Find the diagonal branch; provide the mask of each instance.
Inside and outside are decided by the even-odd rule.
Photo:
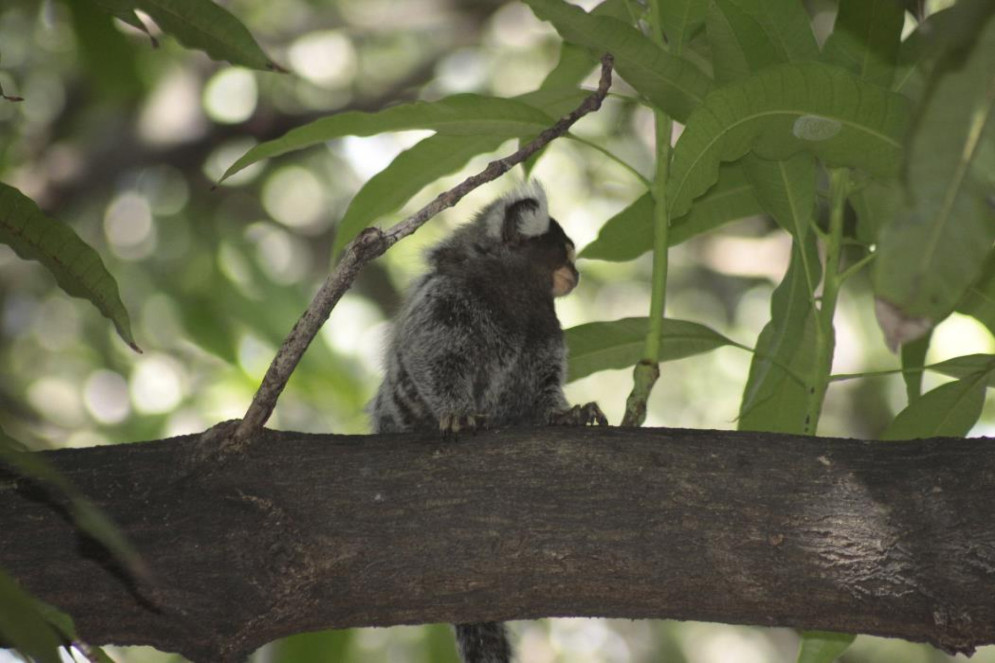
[[[490,162],[483,170],[438,196],[415,214],[386,231],[368,227],[349,244],[335,270],[329,275],[309,306],[282,343],[264,377],[245,415],[235,430],[231,441],[237,448],[262,429],[275,407],[278,398],[307,348],[339,300],[350,286],[363,266],[384,253],[401,239],[412,234],[439,212],[454,205],[472,190],[499,177],[540,150],[553,140],[565,134],[579,118],[599,108],[611,84],[613,57],[607,53],[601,58],[602,68],[598,88],[574,110],[511,155]]]

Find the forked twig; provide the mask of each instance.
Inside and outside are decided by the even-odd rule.
[[[418,212],[385,231],[370,227],[364,230],[347,246],[338,265],[328,277],[308,307],[279,348],[260,385],[245,415],[236,428],[230,441],[233,445],[241,445],[263,427],[274,409],[278,398],[307,348],[363,266],[384,253],[399,240],[411,234],[444,209],[453,206],[469,192],[487,182],[494,180],[535,153],[553,140],[565,134],[579,118],[599,108],[610,87],[613,62],[612,54],[605,54],[601,59],[601,73],[598,88],[574,110],[511,155],[490,162],[483,170],[438,196]]]

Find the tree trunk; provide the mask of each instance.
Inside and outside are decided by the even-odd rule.
[[[308,630],[437,622],[467,622],[566,616],[691,619],[897,636],[960,652],[995,641],[995,450],[986,439],[940,439],[887,443],[738,432],[608,428],[495,430],[448,443],[431,436],[335,436],[265,431],[242,453],[224,455],[214,435],[44,453],[72,482],[111,516],[141,553],[155,580],[151,586],[133,583],[98,544],[76,533],[58,496],[0,470],[0,564],[30,592],[72,614],[81,637],[94,644],[151,645],[201,662],[236,661],[274,638]]]

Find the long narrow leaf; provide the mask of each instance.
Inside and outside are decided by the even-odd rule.
[[[812,434],[814,425],[805,419],[810,388],[816,379],[813,373],[817,369],[813,351],[817,323],[816,314],[811,302],[813,285],[805,270],[817,270],[818,262],[814,238],[810,233],[803,244],[795,241],[790,265],[783,280],[774,291],[771,302],[771,319],[758,337],[741,405],[739,429],[761,431]]]
[[[797,663],[833,663],[848,649],[855,639],[856,635],[828,632],[820,632],[811,631],[802,633]]]
[[[640,360],[644,351],[649,322],[647,318],[629,318],[612,321],[589,323],[566,330],[565,337],[569,349],[568,372],[568,382],[603,370],[630,367]],[[739,345],[704,325],[689,321],[674,319],[664,319],[661,331],[661,361],[670,361],[710,351],[726,345]]]
[[[541,89],[559,89],[578,86],[586,76],[598,65],[600,53],[596,53],[590,49],[564,40],[560,46],[560,54],[557,64],[544,79],[540,86]],[[629,11],[626,0],[605,0],[591,10],[591,15],[611,17],[624,21],[629,19]]]
[[[0,641],[16,648],[22,653],[38,663],[62,663],[59,651],[63,643],[58,633],[49,623],[36,607],[35,602],[12,578],[0,569]]]
[[[230,11],[210,0],[134,0],[135,7],[147,13],[163,31],[173,36],[185,46],[203,51],[212,58],[260,70],[281,70],[264,53],[246,27]]]
[[[698,29],[702,27],[704,23],[706,12],[709,6],[709,0],[651,0],[658,5],[658,10],[663,29],[666,34],[669,48],[676,53],[682,53],[686,44]]]
[[[449,135],[437,134],[427,138],[400,154],[383,170],[370,179],[354,197],[337,227],[332,250],[333,257],[338,255],[360,231],[383,216],[398,210],[412,197],[428,185],[447,175],[459,170],[474,156],[495,150],[507,139],[516,135]],[[588,93],[573,86],[562,88],[541,89],[514,99],[553,117],[564,115],[577,106]]]
[[[972,316],[987,327],[991,333],[995,336],[995,251],[991,251],[983,264],[980,277],[969,287],[956,309],[960,312]]]
[[[857,216],[857,223],[855,231],[855,238],[866,246],[872,246],[878,242],[881,229],[891,222],[898,208],[902,194],[901,187],[897,179],[889,179],[881,181],[870,181],[860,188],[851,193],[848,199]]]
[[[751,154],[745,156],[742,160],[744,170],[758,200],[765,211],[784,229],[800,240],[804,240],[811,226],[815,210],[816,194],[816,164],[811,154],[799,153],[786,160],[770,161]]]
[[[156,23],[163,32],[169,34],[186,47],[202,51],[214,59],[260,70],[283,71],[280,67],[267,57],[244,24],[229,11],[211,0],[88,0],[91,4],[140,30],[148,33],[148,29],[135,13],[136,9],[143,11]]]
[[[903,379],[906,385],[907,400],[910,405],[921,396],[923,374],[921,370],[916,370],[925,365],[925,358],[928,351],[932,335],[928,334],[917,341],[903,345],[901,349],[901,359],[903,371]]]
[[[424,139],[395,158],[388,167],[371,178],[354,197],[336,229],[336,234],[332,249],[333,257],[337,256],[357,234],[375,220],[398,209],[428,184],[461,168],[474,156],[495,150],[505,141],[505,137],[485,136],[480,137],[435,135]]]
[[[718,83],[724,84],[745,78],[752,72],[758,71],[766,67],[785,62],[783,55],[769,40],[760,25],[735,3],[728,0],[716,0],[709,8],[706,20],[706,29],[711,50],[715,78]]]
[[[995,355],[979,353],[952,358],[936,364],[929,366],[929,370],[959,379],[964,379],[973,374],[986,373],[988,377],[987,387],[995,387]]]
[[[972,373],[956,381],[945,384],[921,396],[899,413],[881,436],[881,440],[903,440],[943,436],[964,437],[979,419],[984,405],[986,388],[991,374],[989,370]]]
[[[688,213],[672,221],[669,237],[670,245],[675,245],[734,220],[760,214],[763,210],[757,200],[753,188],[745,178],[741,166],[737,164],[722,164],[717,183],[704,195],[697,199]],[[634,259],[653,248],[653,228],[652,224],[653,202],[651,194],[647,193],[604,223],[597,238],[579,254],[585,258],[615,261],[625,261]]]
[[[905,11],[896,0],[841,0],[834,28],[824,47],[823,54],[827,61],[846,68],[865,80],[886,87],[892,85],[904,21]]]
[[[910,140],[904,206],[892,222],[881,231],[879,255],[874,265],[875,296],[887,303],[903,318],[938,322],[952,310],[979,276],[995,239],[995,211],[991,203],[995,180],[995,70],[990,65],[995,58],[995,14],[991,15],[967,58],[952,55],[934,72],[931,92],[927,97]]]
[[[752,74],[774,64],[811,59],[817,57],[818,49],[810,28],[808,16],[802,5],[792,0],[717,0],[710,22],[710,38],[713,45],[713,62],[718,76],[724,80],[746,79]],[[803,152],[784,160],[767,160],[753,154],[746,154],[739,162],[762,208],[783,228],[802,241],[811,224],[815,207],[816,185],[816,164],[812,154]],[[720,38],[725,44],[716,43]]]
[[[426,129],[449,135],[490,136],[509,138],[537,133],[549,127],[556,120],[545,113],[521,101],[470,94],[463,94],[447,97],[435,102],[420,101],[396,106],[377,112],[350,111],[332,115],[291,130],[281,137],[255,146],[228,168],[222,177],[221,182],[258,161],[316,145],[348,135],[367,136],[390,131]]]
[[[590,14],[575,6],[559,0],[525,0],[540,19],[550,21],[565,40],[593,49],[613,53],[617,70],[625,80],[652,103],[679,121],[685,121],[693,109],[700,105],[711,86],[710,78],[688,60],[671,55],[633,27],[615,18]]]
[[[136,351],[140,351],[133,338],[128,314],[120,298],[117,283],[105,267],[98,253],[81,239],[69,226],[45,216],[32,200],[13,187],[0,183],[0,242],[9,245],[21,258],[38,261],[54,276],[59,287],[69,295],[86,299],[114,324],[120,337]]]
[[[780,64],[714,91],[689,119],[685,130],[675,148],[669,192],[672,217],[684,214],[696,197],[703,193],[717,180],[719,163],[737,159],[750,150],[767,159],[785,159],[801,151],[812,152],[828,165],[861,168],[879,177],[897,173],[902,151],[902,138],[908,124],[908,101],[903,97],[863,81],[847,71],[817,62]]]
[[[90,2],[109,14],[129,25],[145,33],[152,41],[153,45],[157,45],[157,41],[152,36],[147,27],[135,13],[136,0],[90,0]]]
[[[729,31],[724,34],[716,34],[717,24],[713,24],[709,37],[710,44],[716,49],[715,63],[717,72],[732,64],[726,61],[734,52],[748,64],[750,71],[758,71],[766,66],[778,63],[818,59],[819,49],[811,28],[810,19],[803,5],[795,0],[716,0],[715,9],[724,16]],[[717,73],[717,78],[725,81],[730,79]]]

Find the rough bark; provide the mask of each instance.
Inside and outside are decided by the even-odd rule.
[[[943,439],[887,443],[735,432],[605,428],[547,429],[486,432],[451,443],[424,436],[322,436],[264,431],[241,453],[222,454],[217,436],[195,436],[93,449],[46,452],[46,456],[118,523],[138,548],[155,577],[154,587],[135,586],[93,542],[80,539],[53,495],[0,469],[0,564],[33,593],[73,614],[81,636],[95,644],[147,644],[200,661],[236,661],[274,637],[322,628],[569,616],[694,619],[898,636],[960,651],[995,641],[995,517],[995,449],[987,439]]]

